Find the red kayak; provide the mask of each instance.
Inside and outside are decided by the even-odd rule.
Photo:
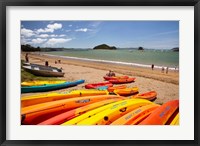
[[[108,81],[114,84],[121,84],[134,82],[136,78],[131,78],[123,79],[119,78],[121,79],[116,79],[110,80]]]
[[[84,86],[86,87],[84,88],[89,89],[94,89],[104,86],[111,87],[114,85],[112,83],[108,82],[103,82],[101,83],[88,84]]]
[[[119,79],[128,79],[130,77],[126,76],[104,76],[103,78],[106,80],[110,80]]]

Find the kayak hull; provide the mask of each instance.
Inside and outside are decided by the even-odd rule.
[[[33,86],[21,87],[21,93],[37,92],[42,92],[54,90],[61,89],[69,87],[75,86],[77,85],[86,82],[83,80],[76,80],[78,81],[71,82],[67,82],[59,84],[45,85],[37,86]]]

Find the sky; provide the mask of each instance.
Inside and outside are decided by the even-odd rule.
[[[21,21],[21,44],[27,44],[31,45],[35,47],[48,47],[80,48],[93,48],[98,45],[102,44],[106,44],[110,46],[115,46],[118,48],[136,48],[141,47],[149,49],[171,49],[175,47],[179,47],[179,21]]]

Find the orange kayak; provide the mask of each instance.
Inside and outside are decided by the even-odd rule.
[[[121,79],[113,79],[108,81],[111,82],[113,84],[118,84],[129,83],[134,82],[136,78],[131,78],[123,79],[119,78]]]
[[[94,90],[73,90],[75,91],[65,92],[55,92],[46,94],[42,94],[30,96],[24,97],[21,98],[21,107],[32,106],[30,105],[38,104],[46,102],[54,101],[59,100],[71,98],[87,96],[104,95],[110,94],[106,91]]]
[[[179,100],[173,100],[169,101],[165,103],[161,106],[156,109],[145,119],[140,123],[138,124],[141,125],[165,125],[169,119],[173,114],[179,107]]]
[[[25,124],[32,124],[31,121],[37,117],[41,117],[42,118],[38,118],[37,123],[38,121],[40,122],[44,121],[44,120],[61,113],[76,108],[90,104],[96,102],[104,100],[118,98],[123,99],[126,97],[123,97],[115,95],[99,95],[97,96],[90,96],[82,97],[72,98],[61,100],[49,102],[38,104],[21,108],[21,122]],[[44,118],[41,120],[39,119]],[[29,122],[26,122],[27,121]]]
[[[161,105],[155,104],[148,104],[150,105],[143,106],[136,109],[130,112],[119,118],[110,124],[113,125],[130,125],[136,120],[142,116],[149,115],[150,112],[154,110]]]
[[[128,87],[125,85],[121,85],[117,86],[109,87],[108,90],[107,88],[108,92],[112,92],[116,89],[124,89]]]
[[[138,89],[139,91],[138,87],[135,87],[131,88],[119,89],[115,89],[114,92],[115,94],[123,96],[127,96],[132,95],[138,93]]]
[[[135,95],[130,98],[135,98],[146,99],[151,101],[155,99],[156,99],[157,95],[157,92],[155,91],[152,91],[148,92],[140,94]]]
[[[103,78],[106,80],[121,79],[126,79],[130,77],[126,76],[105,76]]]
[[[69,120],[85,113],[90,110],[106,105],[117,101],[121,100],[123,99],[117,98],[115,99],[111,99],[105,100],[98,102],[94,103],[78,108],[74,109],[58,115],[44,121],[38,124],[39,125],[59,125]]]

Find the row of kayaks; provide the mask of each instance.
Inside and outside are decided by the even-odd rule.
[[[57,81],[36,81],[22,82],[21,85],[21,93],[38,92],[42,92],[54,90],[61,89],[69,87],[79,85],[77,84],[81,84],[85,82],[85,80],[81,80],[73,81],[69,82],[61,80],[59,82],[59,80]],[[122,76],[121,78],[117,77],[107,77],[109,78],[103,77],[105,78],[109,81],[105,82],[95,83],[86,84],[85,87],[87,89],[97,89],[104,90],[110,87],[113,87],[113,84],[117,84],[130,83],[134,81],[136,79],[134,78],[128,78],[128,76]]]
[[[43,94],[39,94],[30,96],[25,96],[21,98],[21,107],[31,106],[32,105],[37,104],[54,101],[65,99],[67,99],[79,97],[89,96],[106,95],[114,95],[123,96],[129,94],[127,95],[132,95],[131,97],[129,96],[129,98],[137,98],[144,99],[152,101],[156,99],[157,95],[156,91],[152,91],[140,94],[136,94],[139,92],[139,89],[136,87],[133,88],[117,89],[112,90],[112,92],[110,92],[107,90],[98,90],[94,89],[84,90],[74,90],[65,92],[55,92]]]
[[[35,125],[39,124],[40,125],[95,125],[150,125],[167,125],[171,124],[176,125],[179,123],[179,100],[173,100],[165,103],[161,105],[154,103],[148,100],[139,98],[141,96],[135,96],[127,97],[116,95],[104,95],[82,96],[78,96],[62,99],[56,99],[52,101],[47,101],[39,103],[33,103],[28,105],[23,105],[21,109],[21,120],[22,124]],[[44,99],[44,96],[39,96],[36,98],[33,96],[31,97],[22,98],[22,103],[29,100],[29,103],[32,99],[37,100]]]
[[[92,84],[86,84],[89,86],[94,85],[90,88],[84,87],[88,89],[58,92],[46,93],[41,94],[37,94],[29,96],[21,97],[21,123],[24,125],[179,125],[179,100],[172,100],[162,104],[157,104],[153,102],[156,99],[157,95],[156,91],[151,91],[144,93],[139,93],[139,87],[128,87],[124,84],[120,85],[113,85],[109,80],[124,80],[131,79],[127,76],[122,76],[120,77],[114,77],[104,78],[107,84],[112,84],[111,86],[105,85],[106,84],[94,83],[99,86]],[[79,84],[84,83],[84,79],[71,82],[61,81],[39,81],[29,82],[23,83],[22,88],[27,89],[22,92],[32,92],[43,91],[47,91],[74,86]]]

